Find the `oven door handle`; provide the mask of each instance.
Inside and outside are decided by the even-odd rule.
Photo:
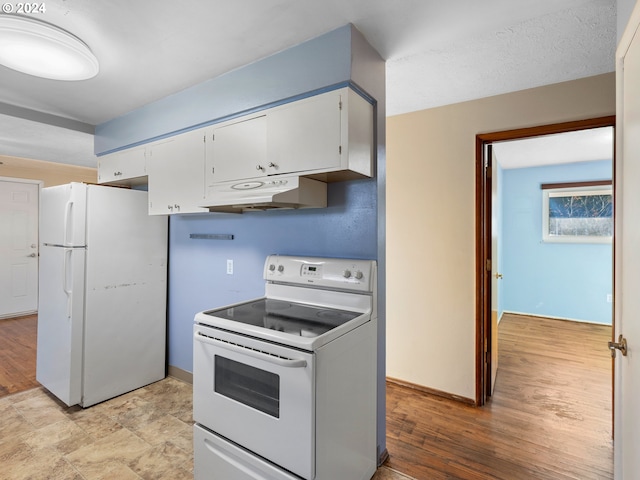
[[[290,359],[278,356],[250,348],[218,340],[214,338],[203,335],[199,332],[196,332],[194,336],[196,341],[202,342],[237,353],[253,357],[258,359],[264,361],[284,367],[291,368],[303,368],[307,366],[307,361],[303,359]]]

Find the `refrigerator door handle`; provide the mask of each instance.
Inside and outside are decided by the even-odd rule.
[[[65,206],[64,219],[63,243],[64,246],[69,245],[68,236],[69,238],[69,226],[70,224],[69,219],[71,216],[71,212],[73,207],[74,201],[68,201]]]
[[[71,257],[73,250],[67,247],[64,252],[63,271],[63,290],[67,297],[67,318],[71,318],[72,290],[69,286],[68,280],[70,275],[69,266]]]

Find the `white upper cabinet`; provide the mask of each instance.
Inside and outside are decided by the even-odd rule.
[[[141,146],[120,151],[100,157],[98,157],[98,183],[103,184],[107,183],[117,185],[138,185],[147,183],[146,156],[146,146]]]
[[[334,169],[340,167],[341,161],[341,127],[342,119],[341,110],[343,91],[334,91],[274,108],[268,112],[268,155],[270,164],[275,166],[273,173],[289,173],[309,171],[321,169]]]
[[[225,181],[265,176],[272,171],[267,158],[267,117],[263,114],[255,117],[244,118],[235,122],[227,123],[207,129],[208,134],[206,145],[206,156],[207,160],[206,181],[207,185]]]
[[[236,180],[258,179],[273,175],[297,173],[324,181],[333,181],[374,176],[373,105],[347,87],[268,109],[261,112],[232,120],[213,126],[211,135],[207,135],[206,162],[206,186]]]
[[[149,209],[149,214],[175,214],[184,213],[207,212],[207,209],[198,207],[202,202],[204,196],[205,130],[199,129],[162,140],[149,145],[148,160],[149,183],[148,187]]]

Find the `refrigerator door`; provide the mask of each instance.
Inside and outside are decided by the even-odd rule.
[[[43,246],[40,251],[39,300],[40,307],[38,313],[36,379],[45,387],[68,406],[80,403],[82,395],[82,372],[85,250],[81,248],[70,248]]]
[[[39,234],[41,244],[55,245],[73,247],[82,247],[86,245],[85,226],[87,185],[80,183],[72,183],[64,185],[44,188],[41,192],[40,217],[40,227]]]
[[[147,192],[89,185],[88,189],[85,321],[85,343],[83,383],[83,406],[86,407],[164,378],[165,374],[166,320],[167,217],[148,216],[148,199]]]

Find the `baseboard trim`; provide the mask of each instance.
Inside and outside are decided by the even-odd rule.
[[[16,320],[32,316],[38,314],[37,310],[33,310],[35,311],[17,312],[13,313],[4,315],[0,315],[0,320]]]
[[[386,377],[386,382],[413,389],[423,393],[440,397],[452,400],[473,406],[477,406],[476,401],[470,398],[465,397],[453,394],[428,387],[416,384],[391,377]]]
[[[383,465],[390,457],[388,450],[385,448],[379,456],[378,458],[378,462],[377,467],[379,467]]]
[[[504,316],[506,314],[520,316],[525,316],[537,318],[556,320],[573,322],[604,326],[611,326],[611,323],[606,323],[594,321],[555,316],[538,314],[510,311],[503,311],[502,315]]]
[[[193,373],[186,371],[174,366],[168,365],[168,376],[170,376],[190,384],[193,384]]]

